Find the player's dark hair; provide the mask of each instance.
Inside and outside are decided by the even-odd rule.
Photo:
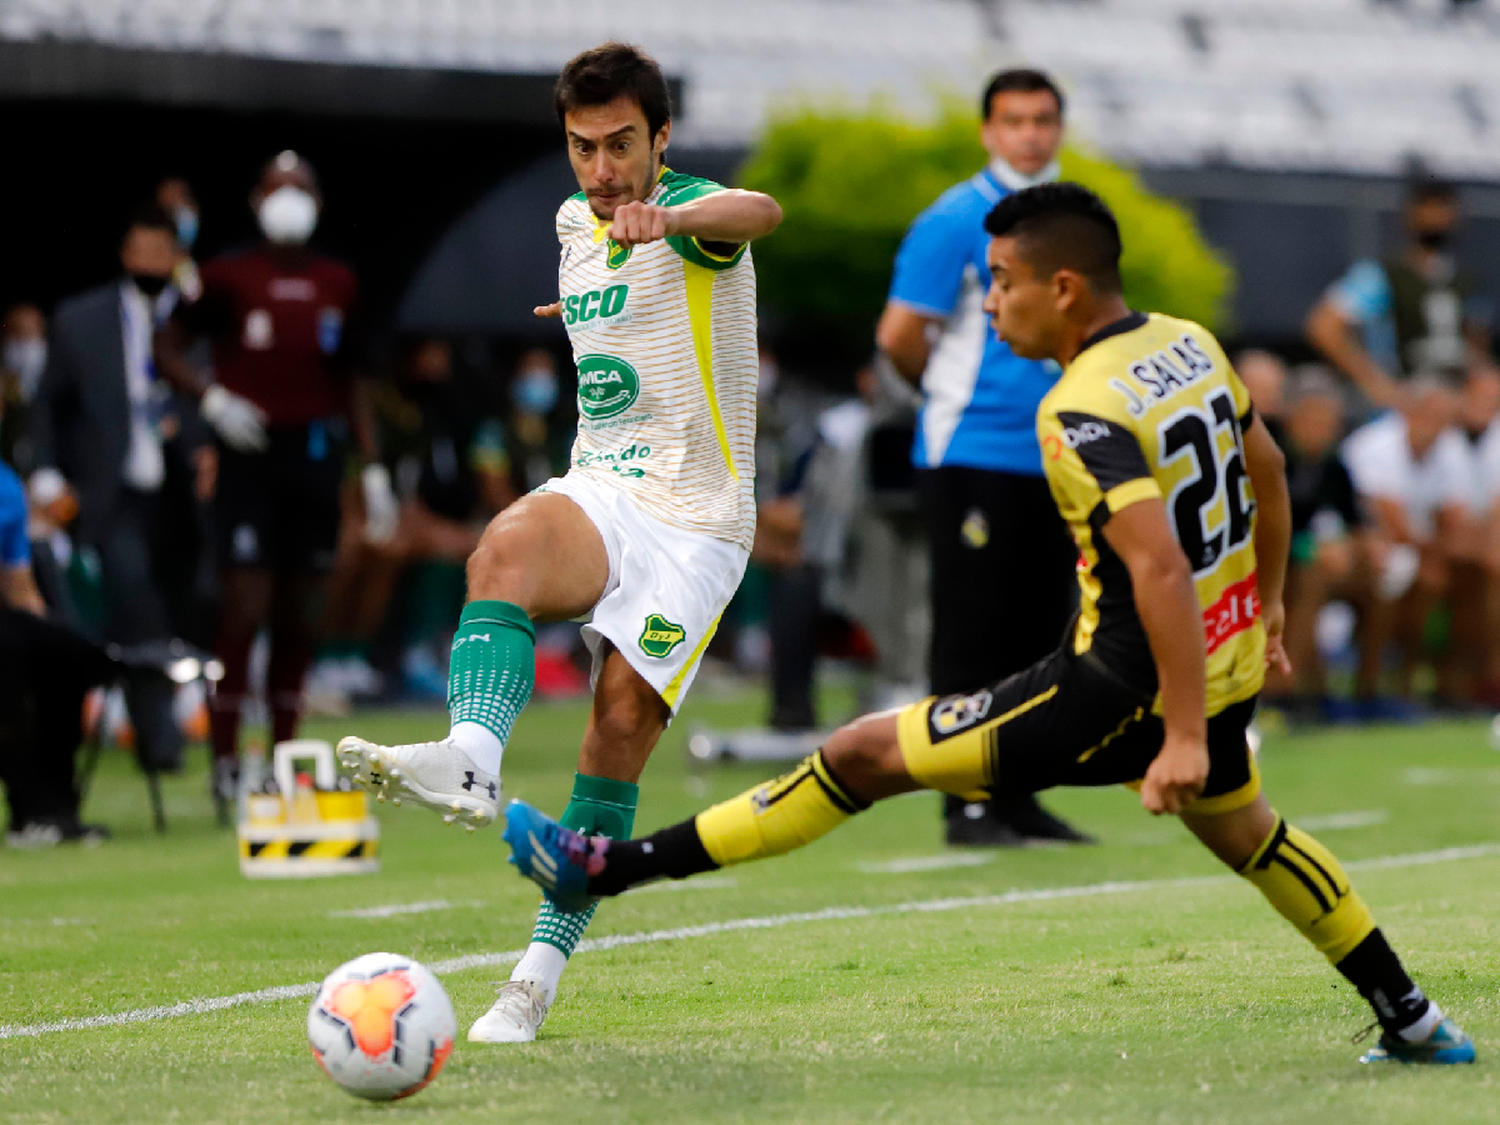
[[[1407,190],[1407,202],[1408,206],[1429,203],[1453,203],[1457,200],[1458,192],[1455,184],[1447,180],[1434,177],[1413,178],[1409,183]]]
[[[1022,255],[1039,276],[1050,276],[1062,268],[1072,269],[1086,277],[1094,287],[1107,292],[1120,292],[1119,260],[1122,246],[1118,225],[1107,205],[1089,189],[1074,183],[1045,183],[1006,196],[986,217],[985,230],[993,237],[1014,237],[1020,245]]]
[[[258,180],[274,170],[286,172],[294,169],[299,170],[307,176],[314,193],[321,193],[319,178],[316,170],[308,159],[292,149],[285,149],[270,159],[262,166]]]
[[[142,203],[131,210],[120,228],[120,236],[119,240],[122,244],[129,236],[130,232],[138,228],[165,232],[171,235],[175,242],[178,236],[178,230],[174,218],[162,207],[154,201]]]
[[[635,46],[612,41],[578,55],[565,65],[557,80],[554,91],[554,105],[560,123],[565,124],[566,113],[580,106],[598,106],[608,104],[621,95],[629,95],[641,106],[652,139],[671,118],[670,93],[666,79],[655,60]]]
[[[981,103],[981,118],[987,121],[991,115],[994,98],[999,94],[1009,92],[1029,93],[1043,91],[1049,92],[1055,99],[1059,116],[1063,114],[1065,106],[1064,95],[1054,81],[1044,72],[1029,68],[1014,68],[998,72],[991,78],[984,91]]]

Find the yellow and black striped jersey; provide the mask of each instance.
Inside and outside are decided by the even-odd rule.
[[[1127,568],[1101,532],[1112,515],[1136,502],[1162,499],[1192,568],[1204,624],[1207,654],[1207,714],[1258,693],[1264,678],[1265,631],[1260,619],[1254,545],[1255,501],[1245,467],[1242,434],[1253,416],[1248,392],[1211,333],[1194,323],[1157,314],[1132,314],[1091,336],[1040,405],[1037,426],[1045,471],[1053,496],[1079,547],[1080,610],[1072,641],[1076,653],[1091,653],[1120,678],[1154,693],[1156,687],[1155,665],[1136,609]]]

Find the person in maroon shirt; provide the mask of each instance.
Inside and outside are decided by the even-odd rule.
[[[201,267],[202,296],[179,311],[157,341],[159,367],[175,384],[199,396],[201,413],[216,434],[219,458],[214,521],[222,590],[215,646],[225,671],[210,708],[215,793],[222,811],[233,797],[238,771],[238,737],[252,641],[267,622],[272,634],[267,686],[274,742],[294,737],[300,717],[303,680],[312,655],[318,609],[335,555],[340,518],[340,486],[351,436],[365,459],[366,534],[378,536],[396,510],[388,473],[375,455],[373,432],[350,361],[346,328],[356,303],[357,279],[347,266],[306,247],[323,203],[312,167],[294,152],[283,152],[266,166],[250,200],[266,239],[259,246],[216,258]],[[200,335],[212,343],[212,373],[195,371],[187,359],[187,345]]]

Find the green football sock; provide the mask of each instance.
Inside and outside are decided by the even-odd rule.
[[[630,839],[640,790],[636,784],[576,773],[572,797],[559,823],[564,826],[589,835],[602,835],[615,839]],[[554,946],[566,956],[571,956],[594,914],[594,905],[580,913],[564,913],[556,909],[549,900],[543,900],[531,940]]]
[[[534,681],[535,630],[527,614],[518,606],[504,601],[480,600],[465,605],[454,637],[450,659],[448,705],[452,726],[450,735],[479,767],[498,775],[503,748],[508,741],[513,723],[530,698]]]

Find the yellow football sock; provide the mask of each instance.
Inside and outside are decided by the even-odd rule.
[[[1275,829],[1239,873],[1255,885],[1284,917],[1333,963],[1337,964],[1375,929],[1375,922],[1336,858],[1314,838],[1278,817]]]
[[[780,854],[811,843],[869,805],[852,797],[828,768],[820,749],[788,774],[699,813],[694,822],[706,853],[720,867]]]

